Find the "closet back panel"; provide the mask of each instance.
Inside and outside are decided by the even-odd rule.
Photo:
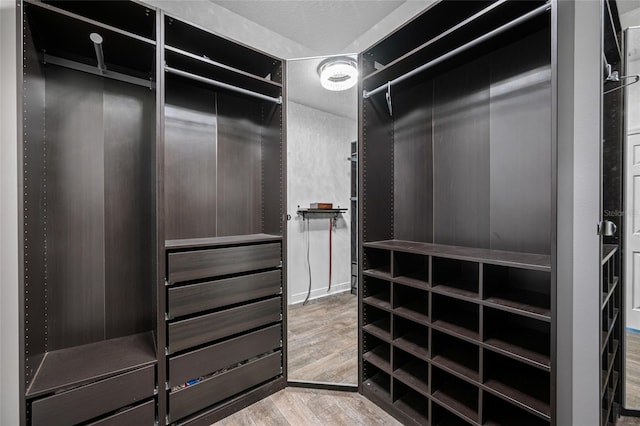
[[[218,93],[218,189],[218,236],[254,234],[262,232],[262,165],[260,111],[260,103],[250,98]]]
[[[433,242],[433,174],[432,109],[433,87],[432,81],[428,81],[410,90],[398,93],[393,99],[395,104],[394,117],[394,170],[395,174],[394,185],[394,239]]]
[[[434,193],[434,243],[472,247],[489,247],[489,208],[490,190],[489,181],[490,139],[489,92],[489,59],[484,57],[457,68],[437,78],[434,83]]]
[[[394,163],[393,122],[390,116],[383,96],[376,96],[364,100],[364,118],[367,124],[365,131],[366,143],[363,148],[363,187],[363,207],[363,242],[389,239],[393,238],[393,226],[394,222],[393,213],[393,191]]]
[[[39,61],[32,41],[29,25],[25,22],[25,35],[24,40],[25,58],[24,99],[25,105],[24,112],[23,159],[25,180],[24,185],[24,257],[25,315],[30,319],[25,325],[25,351],[27,355],[25,361],[25,376],[28,384],[35,374],[46,348],[46,291],[42,291],[46,281],[46,258],[44,254],[47,227],[41,215],[45,208],[46,196],[45,167],[45,144],[43,143],[45,135],[45,84],[43,67]]]
[[[216,220],[217,206],[217,133],[216,98],[214,92],[171,79],[167,81],[166,90],[165,115],[165,239],[210,237],[217,236]]]
[[[262,167],[263,172],[262,176],[263,190],[263,232],[268,234],[283,235],[283,217],[282,202],[283,195],[282,186],[283,176],[282,139],[282,106],[271,103],[264,103],[262,107],[264,124],[262,136]],[[273,196],[279,193],[279,197]]]
[[[47,227],[46,257],[47,281],[48,351],[141,332],[152,329],[151,304],[147,303],[152,294],[150,237],[153,220],[151,190],[150,149],[154,136],[149,123],[153,123],[154,99],[152,91],[53,66],[46,66],[46,167],[47,205],[45,211]]]

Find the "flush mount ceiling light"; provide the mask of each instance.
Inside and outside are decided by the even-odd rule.
[[[322,86],[327,90],[336,91],[346,90],[354,86],[357,81],[358,72],[356,60],[346,57],[334,57],[326,60],[321,63],[318,68],[318,72]]]

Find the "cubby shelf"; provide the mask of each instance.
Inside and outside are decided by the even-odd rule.
[[[363,359],[369,362],[377,367],[383,371],[389,373],[391,372],[390,357],[390,349],[388,345],[386,347],[380,346],[376,347],[371,350],[364,353],[363,355]]]
[[[519,290],[520,291],[506,292],[485,299],[485,305],[495,308],[549,322],[551,319],[551,313],[550,308],[546,307],[544,303],[544,297],[536,293]]]
[[[370,334],[379,338],[387,342],[391,342],[390,322],[389,319],[383,319],[363,326],[363,330]]]
[[[416,360],[413,360],[397,368],[393,373],[394,377],[401,381],[415,390],[428,397],[429,393],[427,378],[428,376],[427,369],[427,364]]]
[[[462,385],[462,383],[457,383],[445,382],[434,391],[431,397],[435,401],[441,404],[453,413],[474,425],[478,425],[478,389],[470,385]]]
[[[382,309],[389,311],[391,311],[391,305],[389,301],[384,297],[380,294],[369,296],[363,298],[363,303]]]
[[[422,345],[418,343],[427,337],[415,332],[409,332],[393,340],[393,345],[398,348],[406,352],[425,360],[428,356],[428,350],[426,344]]]

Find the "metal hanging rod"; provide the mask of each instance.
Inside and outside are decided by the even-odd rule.
[[[102,49],[103,37],[99,34],[94,32],[90,34],[90,40],[93,42],[97,60],[97,66],[100,72],[103,74],[107,71],[107,68],[104,60],[103,47]]]
[[[543,5],[513,20],[508,23],[489,32],[437,58],[432,60],[413,70],[406,73],[401,76],[381,85],[370,91],[363,91],[363,97],[367,98],[380,92],[387,90],[392,86],[414,76],[471,48],[489,39],[523,23],[533,18],[546,12],[551,6],[549,1]]]
[[[226,83],[204,77],[167,66],[164,67],[165,71],[172,74],[184,77],[204,83],[240,93],[264,100],[273,102],[278,104],[282,104],[282,96],[277,97],[273,97],[239,87]]]

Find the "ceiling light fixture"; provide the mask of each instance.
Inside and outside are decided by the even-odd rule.
[[[322,86],[327,90],[336,91],[346,90],[352,87],[357,83],[358,71],[356,61],[348,57],[334,57],[326,60],[321,63],[318,68],[318,72]]]

